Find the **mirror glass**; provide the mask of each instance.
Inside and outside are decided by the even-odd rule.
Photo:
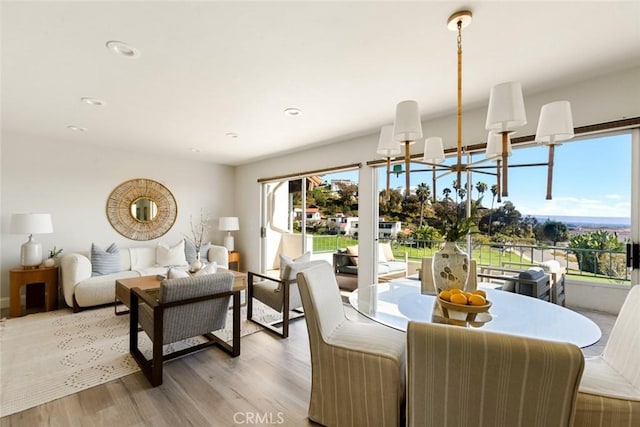
[[[152,199],[145,197],[141,197],[132,202],[131,207],[131,213],[134,219],[141,222],[145,222],[152,221],[156,217],[158,209],[157,205]]]

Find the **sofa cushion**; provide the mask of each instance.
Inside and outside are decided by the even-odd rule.
[[[195,276],[200,276],[209,274],[213,274],[217,272],[217,264],[214,260],[214,262],[208,264],[204,267],[195,273]]]
[[[358,264],[358,247],[359,246],[355,245],[353,246],[349,246],[346,248],[347,252],[347,254],[351,255],[350,258],[352,263],[357,266]]]
[[[156,254],[156,261],[158,265],[167,267],[176,266],[188,266],[185,255],[185,240],[181,240],[175,245],[170,247],[170,246],[161,242],[158,244]]]
[[[92,243],[91,251],[92,276],[96,276],[105,275],[121,271],[122,270],[121,263],[120,252],[118,247],[114,242],[105,250],[104,250]]]
[[[378,263],[378,274],[380,275],[404,271],[406,270],[406,265],[404,262],[396,261],[388,261],[390,262]]]
[[[131,270],[139,270],[144,269],[151,268],[156,266],[156,248],[152,247],[135,247],[133,248],[129,248],[129,251],[131,263]]]
[[[180,269],[171,267],[167,272],[167,278],[170,279],[182,278],[186,277],[190,277],[190,274],[185,270]]]
[[[311,252],[307,251],[302,255],[298,258],[292,259],[286,255],[280,254],[280,280],[295,280],[295,275],[291,278],[291,269],[294,264],[300,262],[307,262],[311,260]]]
[[[394,261],[395,259],[391,246],[392,245],[388,242],[384,242],[386,243],[380,243],[378,249],[379,253],[383,253],[384,255],[384,261],[390,261]],[[381,258],[380,261],[383,261]]]
[[[121,279],[139,277],[138,272],[130,271],[122,271],[106,275],[97,276],[86,279],[78,283],[74,289],[74,295],[78,305],[83,307],[108,303],[112,303],[115,299],[115,281]]]
[[[189,265],[196,260],[196,249],[194,244],[191,240],[185,239],[185,254],[186,260]],[[201,255],[200,258],[202,262],[208,262],[208,253],[211,246],[211,242],[206,242],[201,245],[200,252]]]

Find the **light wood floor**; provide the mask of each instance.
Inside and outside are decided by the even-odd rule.
[[[164,364],[164,384],[153,389],[140,372],[22,412],[1,418],[0,426],[213,426],[258,425],[305,426],[316,425],[307,419],[307,408],[310,392],[310,358],[305,320],[299,319],[291,323],[290,338],[282,340],[262,330],[241,339],[241,355],[234,359],[218,349],[212,348]],[[615,316],[594,312],[580,311],[600,325],[603,331],[603,339],[598,345],[604,345]],[[602,351],[586,348],[585,354]]]

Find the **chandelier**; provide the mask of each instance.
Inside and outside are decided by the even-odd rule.
[[[518,129],[527,124],[526,115],[521,84],[517,82],[508,82],[499,84],[491,88],[485,129],[489,131],[486,146],[485,158],[474,162],[463,163],[463,152],[467,152],[462,140],[462,30],[472,22],[472,13],[468,10],[461,10],[450,16],[447,22],[448,29],[457,32],[457,128],[456,163],[452,165],[441,165],[445,160],[442,138],[434,136],[425,138],[423,157],[420,163],[430,166],[433,174],[433,198],[436,193],[436,180],[452,173],[456,173],[455,188],[459,191],[461,184],[461,174],[473,171],[495,175],[497,179],[498,198],[509,195],[508,184],[508,167],[547,166],[547,189],[546,200],[552,200],[552,190],[554,154],[555,146],[561,142],[573,138],[574,132],[570,101],[556,101],[542,106],[535,137],[535,142],[549,146],[548,163],[523,164],[509,165],[508,159],[512,152],[510,137]],[[387,125],[381,129],[377,153],[386,157],[387,171],[386,193],[388,198],[391,173],[405,173],[405,196],[410,196],[410,146],[423,137],[418,102],[408,99],[397,104],[394,125]],[[405,170],[391,169],[391,157],[399,155],[403,144]],[[495,162],[495,166],[481,165],[487,162]],[[495,173],[486,171],[495,167]],[[426,171],[420,169],[413,172]]]

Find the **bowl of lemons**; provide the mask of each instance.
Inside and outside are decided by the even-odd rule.
[[[486,299],[486,295],[485,291],[479,289],[471,292],[467,292],[460,289],[452,288],[454,289],[444,290],[439,293],[437,297],[437,301],[442,310],[443,315],[448,318],[458,317],[449,312],[463,313],[466,317],[466,321],[470,322],[474,321],[478,313],[488,312],[489,308],[491,307],[492,303]]]

